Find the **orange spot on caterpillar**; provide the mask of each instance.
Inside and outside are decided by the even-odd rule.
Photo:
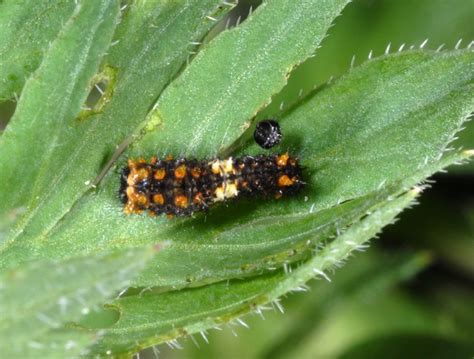
[[[182,208],[186,208],[188,205],[188,200],[186,196],[182,195],[176,195],[174,199],[174,202],[176,206]]]
[[[182,179],[186,176],[186,172],[187,170],[185,165],[181,165],[177,167],[174,172],[176,180],[177,179]]]
[[[143,168],[142,168],[137,171],[137,176],[139,180],[142,180],[148,178],[149,174],[149,171],[147,169]]]
[[[277,157],[276,162],[279,167],[282,167],[286,166],[289,158],[289,154],[287,153],[285,153]]]
[[[163,168],[159,168],[161,169],[157,169],[154,174],[154,178],[157,180],[163,180],[166,176],[166,170]]]
[[[165,202],[164,196],[160,193],[156,193],[158,194],[153,195],[153,202],[160,205],[163,205]]]
[[[294,181],[291,179],[286,175],[283,175],[278,178],[278,186],[281,187],[285,187],[290,186],[294,184]]]
[[[204,200],[203,196],[201,192],[197,192],[199,193],[196,193],[193,199],[193,203],[195,204],[199,204],[203,202],[204,202]]]
[[[191,175],[195,178],[199,178],[201,175],[201,169],[197,167],[194,167],[191,171]]]

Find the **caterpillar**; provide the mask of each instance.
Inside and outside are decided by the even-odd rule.
[[[124,206],[124,212],[129,215],[148,211],[150,215],[189,216],[198,211],[205,211],[214,204],[228,200],[243,197],[278,197],[295,195],[303,187],[302,172],[298,158],[291,156],[287,153],[273,155],[246,156],[233,158],[200,160],[181,158],[175,160],[170,157],[163,161],[153,156],[148,163],[144,159],[128,160],[128,165],[121,170],[119,196]]]

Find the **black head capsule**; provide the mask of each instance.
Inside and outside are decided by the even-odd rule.
[[[254,138],[257,144],[261,147],[265,149],[269,149],[280,143],[282,136],[281,132],[280,127],[277,121],[271,119],[267,119],[259,122],[256,127],[254,134]]]

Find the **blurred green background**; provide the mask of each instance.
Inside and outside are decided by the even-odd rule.
[[[309,283],[307,292],[293,294],[281,300],[285,315],[270,306],[264,313],[265,321],[257,314],[243,318],[249,329],[237,322],[206,334],[209,345],[201,336],[179,340],[180,350],[162,346],[142,352],[139,357],[152,358],[159,349],[161,358],[388,358],[474,358],[474,164],[452,168],[446,173],[433,176],[434,183],[420,198],[421,204],[403,214],[398,223],[384,230],[379,239],[373,240],[370,248],[350,259],[345,266],[331,275],[331,283],[320,280]],[[286,88],[259,117],[270,116],[297,101],[299,96],[348,71],[354,55],[355,66],[366,60],[371,50],[374,57],[383,54],[390,43],[390,52],[396,52],[404,42],[406,47],[418,46],[428,39],[425,48],[433,50],[444,44],[445,49],[453,49],[461,38],[462,49],[474,39],[474,0],[354,0],[338,19],[314,57],[297,68],[293,73]],[[474,121],[471,121],[454,146],[474,149]],[[229,19],[231,25],[248,14],[250,6],[256,6],[259,2],[242,0]],[[0,103],[0,132],[4,127],[14,110],[14,102]]]

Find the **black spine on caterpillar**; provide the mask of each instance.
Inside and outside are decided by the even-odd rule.
[[[150,214],[155,215],[163,214],[181,216],[188,216],[195,212],[206,210],[215,203],[244,196],[251,197],[275,197],[290,196],[296,194],[303,187],[302,171],[297,158],[291,156],[287,153],[277,155],[270,155],[246,156],[235,158],[203,160],[174,159],[160,160],[153,158],[148,162],[142,159],[137,161],[129,160],[128,166],[122,169],[119,196],[124,205],[125,214],[140,213],[144,210],[148,210]]]

